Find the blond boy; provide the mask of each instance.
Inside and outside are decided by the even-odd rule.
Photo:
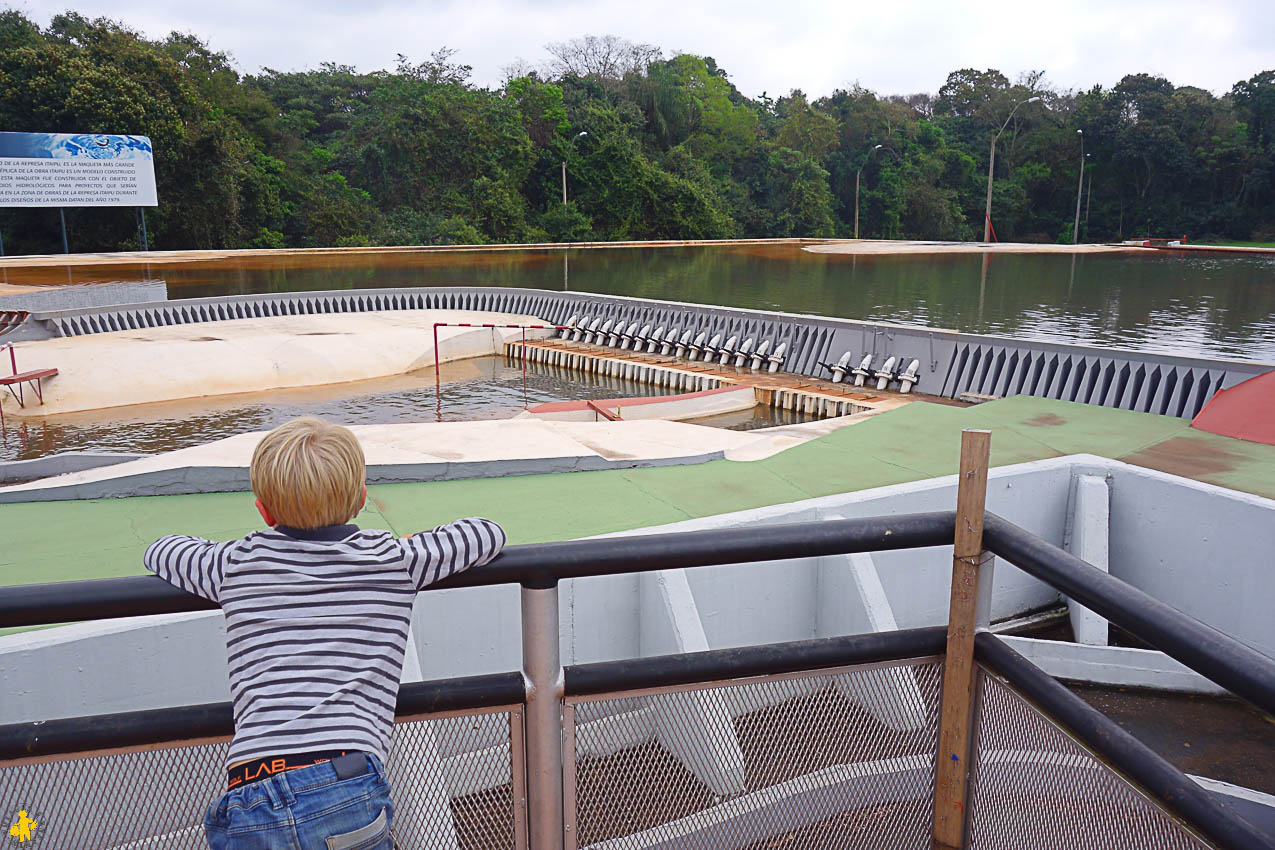
[[[162,538],[146,549],[145,566],[170,583],[221,605],[227,623],[227,654],[236,731],[227,758],[229,791],[207,808],[204,833],[212,850],[344,850],[388,850],[393,812],[383,766],[388,753],[413,601],[419,590],[454,573],[491,561],[506,542],[498,524],[482,518],[463,519],[399,540],[387,531],[363,530],[349,523],[366,502],[365,463],[361,448],[350,430],[307,416],[273,430],[258,444],[250,468],[257,509],[268,528],[222,544],[179,534]]]

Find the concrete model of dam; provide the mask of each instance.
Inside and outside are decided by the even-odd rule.
[[[577,325],[585,342],[600,336],[609,344],[671,352],[690,361],[729,358],[798,375],[844,380],[862,366],[866,384],[877,384],[884,376],[888,388],[901,388],[900,376],[916,361],[916,390],[954,400],[970,393],[984,398],[1028,395],[1187,418],[1194,416],[1216,391],[1275,368],[1269,363],[1188,357],[1005,338],[913,326],[620,297],[498,287],[434,287],[402,289],[304,292],[189,299],[107,307],[31,313],[5,340],[67,337],[235,319],[408,310],[457,310],[534,316],[548,323]]]

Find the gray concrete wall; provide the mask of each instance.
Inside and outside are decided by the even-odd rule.
[[[124,281],[65,286],[6,295],[2,302],[3,309],[36,312],[75,310],[168,301],[168,292],[165,280],[145,280],[141,281]]]
[[[0,462],[0,483],[27,481],[123,463],[145,457],[139,454],[78,452],[67,452],[43,457],[24,460]]]
[[[1255,496],[1218,488],[1148,470],[1124,466],[1111,470],[1110,573],[1161,600],[1245,642],[1269,656],[1275,655],[1275,502]]]

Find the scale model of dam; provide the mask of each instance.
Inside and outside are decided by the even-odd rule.
[[[1200,358],[970,334],[927,327],[599,295],[499,287],[425,287],[369,290],[298,292],[189,299],[71,310],[34,312],[4,339],[20,340],[71,336],[223,320],[312,314],[434,309],[532,315],[551,323],[578,326],[578,337],[622,348],[642,348],[699,360],[716,359],[807,376],[852,381],[858,368],[868,384],[901,389],[914,360],[917,391],[948,398],[1027,395],[1179,417],[1193,417],[1217,391],[1275,368],[1275,364]]]

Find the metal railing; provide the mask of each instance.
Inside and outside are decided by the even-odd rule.
[[[400,846],[602,848],[809,846],[1018,848],[1064,843],[1078,847],[1127,846],[1130,829],[1146,847],[1275,848],[1275,841],[974,622],[995,553],[1259,707],[1275,715],[1275,661],[980,508],[977,535],[963,504],[948,512],[510,547],[488,566],[451,578],[438,589],[516,583],[522,587],[522,672],[402,686],[392,766]],[[952,616],[947,629],[931,628],[570,666],[560,665],[557,585],[560,579],[953,544],[955,527],[967,533],[956,549]],[[76,817],[103,826],[73,847],[196,846],[202,807],[216,795],[220,755],[232,726],[229,704],[0,726],[0,805],[35,806],[34,788],[58,804],[81,792]],[[0,627],[187,611],[213,606],[150,577],[0,588]],[[126,829],[117,823],[110,795],[82,793],[89,787],[135,787],[147,777],[165,777],[163,805]],[[964,723],[969,742],[963,769],[943,773],[950,741]],[[951,710],[954,675],[969,675],[970,698]],[[956,841],[939,842],[939,824],[958,831]],[[51,811],[50,831],[64,819]]]

